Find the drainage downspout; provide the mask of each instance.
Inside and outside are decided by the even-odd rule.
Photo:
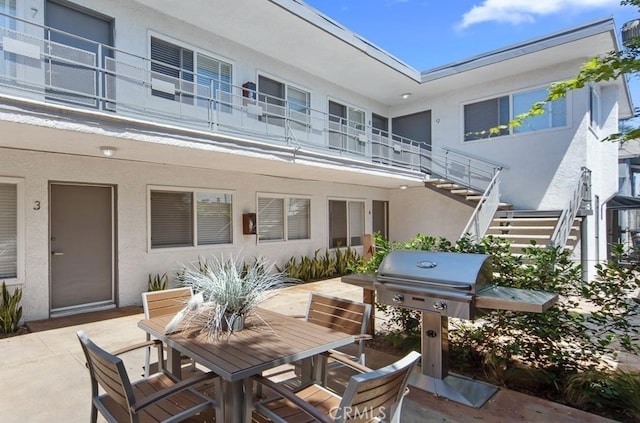
[[[587,225],[588,215],[582,218],[580,226],[581,226],[580,230],[581,240],[580,238],[581,250],[581,267],[582,279],[584,283],[588,282],[588,262],[589,264],[588,255],[588,223]]]

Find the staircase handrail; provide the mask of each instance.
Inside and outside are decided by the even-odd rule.
[[[509,170],[505,165],[477,156],[468,153],[462,152],[446,147],[434,147],[428,146],[422,154],[422,164],[423,170],[433,178],[439,178],[456,184],[463,188],[478,192],[484,192],[497,172],[503,169]]]
[[[498,167],[492,179],[474,210],[460,237],[461,238],[468,236],[477,244],[487,231],[494,216],[500,204],[500,194],[499,185],[500,181],[499,177],[501,170]]]
[[[483,157],[466,152],[455,149],[448,147],[442,147],[440,148],[446,152],[449,152],[472,159],[479,162],[493,166],[495,168],[507,170],[510,170],[509,166],[502,163],[496,162]]]
[[[547,245],[550,248],[561,247],[565,246],[573,227],[573,223],[584,200],[587,200],[590,204],[591,180],[591,172],[587,167],[582,167],[582,172],[579,179],[578,184],[568,205],[561,213],[553,233]]]

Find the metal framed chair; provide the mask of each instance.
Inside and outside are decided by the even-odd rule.
[[[414,351],[392,364],[375,371],[347,360],[343,363],[365,373],[352,376],[342,397],[318,384],[312,384],[291,390],[262,376],[254,376],[254,380],[272,391],[277,396],[255,403],[254,421],[263,421],[267,418],[274,422],[308,421],[329,422],[364,422],[385,421],[393,423],[399,423],[403,398],[407,391],[407,380],[421,355]]]
[[[158,316],[170,314],[174,315],[183,309],[188,301],[193,295],[192,287],[183,287],[157,291],[146,292],[142,293],[142,301],[145,319],[150,319]],[[152,373],[150,370],[151,364],[150,362],[151,348],[147,348],[145,355],[144,376],[147,377]],[[145,340],[150,341],[150,336],[147,332]],[[195,368],[195,362],[191,360],[192,368]]]
[[[371,335],[367,334],[367,327],[371,313],[371,305],[315,292],[310,292],[305,320],[312,323],[340,331],[354,336],[358,345],[358,355],[352,358],[361,365],[365,365],[365,341],[371,339]],[[338,351],[332,351],[332,353],[337,353],[344,354]]]
[[[151,344],[159,347],[159,358],[162,353],[162,343],[156,339],[119,350],[114,354],[109,353],[92,342],[82,330],[77,335],[86,358],[91,378],[91,422],[96,423],[98,410],[108,422],[173,422],[182,421],[196,415],[198,420],[215,421],[216,414],[220,415],[221,409],[214,400],[193,389],[194,385],[200,385],[215,378],[215,373],[204,373],[180,382],[162,368],[162,360],[159,360],[161,372],[132,383],[128,377],[124,362],[116,355],[146,347]],[[99,394],[99,386],[104,390],[104,394]],[[219,386],[219,379],[215,379],[217,389]]]

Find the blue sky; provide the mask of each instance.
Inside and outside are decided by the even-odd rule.
[[[310,5],[420,71],[443,65],[604,17],[614,17],[618,29],[627,21],[640,17],[635,7],[621,6],[619,0],[393,0],[304,0]],[[635,107],[640,105],[640,84],[636,77],[632,82],[632,94]]]

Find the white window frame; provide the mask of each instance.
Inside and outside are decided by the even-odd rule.
[[[0,278],[9,285],[25,284],[25,232],[26,228],[25,223],[25,192],[25,182],[23,178],[0,177],[0,184],[9,184],[16,185],[17,190],[16,205],[16,242],[17,246],[16,251],[16,278]],[[41,206],[39,202],[34,202],[34,208],[39,209]]]
[[[327,241],[328,249],[336,249],[339,247],[332,247],[330,226],[331,222],[330,205],[331,201],[340,201],[346,203],[346,215],[347,245],[342,245],[338,248],[348,248],[346,247],[355,248],[362,247],[364,243],[364,235],[367,231],[366,226],[367,206],[368,202],[364,199],[352,198],[343,198],[331,197],[327,199]],[[362,221],[363,226],[362,243],[359,245],[351,245],[351,240],[352,236],[351,230],[349,204],[351,203],[361,203],[363,212]]]
[[[149,75],[153,75],[151,68],[152,63],[151,54],[151,42],[153,37],[164,42],[172,44],[178,47],[192,51],[194,68],[192,72],[194,77],[193,81],[184,81],[193,84],[194,88],[192,94],[196,99],[187,104],[193,104],[198,105],[197,93],[198,67],[198,56],[203,55],[210,59],[229,65],[231,68],[231,79],[228,83],[230,90],[227,94],[232,98],[227,102],[231,103],[233,98],[236,94],[236,87],[234,86],[236,63],[228,58],[201,48],[186,42],[160,34],[154,31],[149,31],[147,43],[148,52],[147,56],[149,61],[148,66]],[[220,111],[231,112],[231,107],[219,107]],[[182,102],[181,97],[177,97],[179,98],[172,100],[176,102]],[[212,98],[214,98],[218,101],[223,101],[213,94]],[[180,95],[187,95],[187,93],[180,91]],[[149,90],[149,95],[153,96],[152,90]],[[160,95],[155,98],[163,98]],[[183,79],[177,78],[181,81]],[[214,109],[216,109],[214,104]]]
[[[329,136],[329,132],[340,133],[347,138],[347,146],[349,142],[348,139],[353,139],[355,148],[352,150],[347,150],[348,153],[362,155],[367,155],[367,146],[368,142],[367,129],[368,129],[367,120],[369,114],[366,109],[333,97],[328,96],[326,103],[326,116],[327,120],[326,125],[329,130],[327,133]],[[329,106],[330,101],[345,107],[347,114],[343,130],[342,125],[339,131],[331,131],[331,123],[337,123],[330,120],[336,115],[330,115]],[[351,119],[353,113],[362,113],[363,119],[362,123]],[[327,138],[327,147],[332,148],[329,138]],[[357,128],[360,124],[363,128]]]
[[[286,114],[286,118],[292,121],[297,127],[293,129],[309,128],[311,116],[312,94],[310,89],[275,76],[266,72],[258,71],[256,77],[256,94],[260,96],[260,87],[258,82],[261,76],[283,85],[285,94],[282,100],[286,103],[283,109],[283,113]],[[290,105],[289,94],[290,89],[305,93],[307,96],[307,112],[305,116],[301,116],[301,113],[291,109]],[[292,116],[292,112],[298,113],[296,116]],[[262,95],[268,95],[263,93],[262,93]]]
[[[186,249],[202,249],[223,248],[235,245],[236,239],[234,213],[235,191],[210,188],[204,188],[182,187],[154,185],[147,185],[147,251],[150,252],[184,251]],[[151,220],[152,211],[151,208],[151,195],[152,191],[159,191],[185,193],[193,194],[192,211],[193,235],[191,245],[168,247],[152,247],[152,241],[151,237],[152,233]],[[210,244],[198,245],[197,197],[197,193],[207,193],[223,195],[231,195],[231,208],[230,213],[231,239],[231,243]]]
[[[521,95],[527,94],[542,90],[546,90],[549,86],[545,85],[507,93],[498,94],[488,97],[468,102],[462,104],[461,111],[462,142],[465,143],[490,140],[507,136],[519,136],[531,134],[536,134],[544,132],[562,130],[571,127],[571,122],[572,118],[571,109],[570,93],[563,99],[559,100],[565,102],[565,112],[566,120],[564,126],[551,126],[536,130],[520,130],[513,128],[508,128],[508,133],[495,134],[480,138],[465,140],[465,107],[491,100],[497,100],[501,98],[507,97],[509,104],[509,121],[513,120],[516,114],[514,111],[514,97]],[[551,114],[547,110],[544,115],[548,115],[551,121]],[[489,130],[491,127],[484,129]],[[526,121],[522,123],[526,125]]]
[[[256,237],[258,243],[296,242],[301,242],[310,241],[312,237],[311,231],[312,213],[312,197],[307,195],[287,194],[271,193],[261,192],[256,194],[256,207],[257,233]],[[260,239],[260,217],[259,202],[260,198],[266,198],[283,199],[283,220],[282,224],[283,234],[283,239],[270,239],[268,240]],[[308,226],[308,238],[292,239],[288,239],[288,224],[288,213],[289,201],[292,199],[303,199],[308,201],[308,211],[309,215],[307,224]]]

